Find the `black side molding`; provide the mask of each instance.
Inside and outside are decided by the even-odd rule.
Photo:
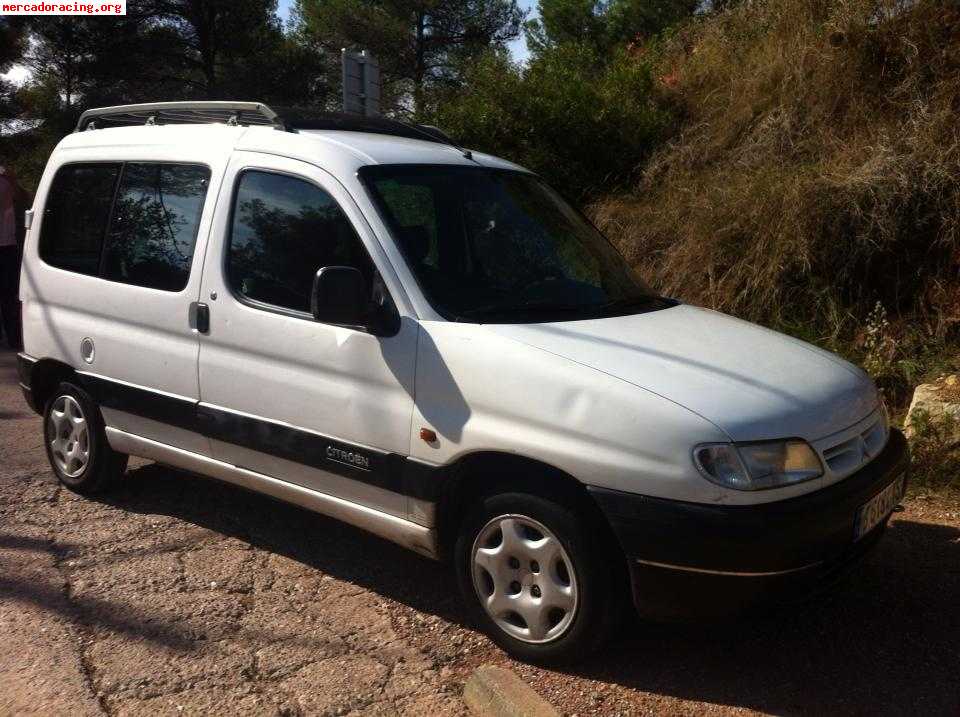
[[[192,400],[168,395],[87,373],[77,373],[79,381],[101,406],[132,414],[192,431],[213,439],[240,446],[322,470],[417,499],[432,501],[438,500],[446,469],[410,460],[405,456],[348,443],[338,439],[229,411]]]
[[[129,413],[153,420],[197,432],[197,402],[191,399],[181,398],[155,392],[86,373],[78,373],[77,376],[81,384],[101,406]]]

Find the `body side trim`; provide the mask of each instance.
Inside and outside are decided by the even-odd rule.
[[[79,380],[102,406],[165,423],[217,440],[237,445],[339,475],[419,500],[438,501],[446,467],[411,461],[408,457],[353,443],[283,423],[226,409],[185,397],[156,390],[86,372],[77,372]]]
[[[186,402],[197,402],[197,400],[191,397],[169,392],[114,378],[108,377],[89,371],[79,370],[74,370],[78,375],[122,385],[131,388]]]
[[[109,443],[115,450],[148,458],[162,463],[234,484],[341,520],[434,559],[438,558],[437,539],[435,530],[383,512],[327,494],[312,490],[205,456],[134,435],[108,426],[106,432]]]
[[[196,408],[197,402],[193,399],[166,393],[86,372],[77,371],[76,373],[81,384],[102,406],[147,418],[197,432]]]
[[[355,445],[315,433],[266,420],[224,410],[200,402],[196,408],[198,432],[210,438],[250,448],[257,451],[357,480],[396,492],[401,492],[399,464],[404,457]]]
[[[207,402],[200,400],[199,408],[217,412],[222,412],[244,419],[268,423],[279,428],[284,428],[301,432],[323,439],[338,441],[337,438],[311,429],[301,428],[289,422],[266,418],[253,414]],[[357,443],[350,443],[354,448],[390,456],[390,453],[369,445]]]

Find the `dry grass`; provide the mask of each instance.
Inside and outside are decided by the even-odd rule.
[[[911,418],[911,474],[910,479],[914,492],[950,492],[960,496],[960,427],[956,418],[950,413],[935,417],[924,411],[916,411]]]
[[[890,315],[894,336],[908,333],[920,342],[952,344],[960,314],[960,6],[951,0],[894,3],[868,0],[745,0],[731,10],[714,15],[676,34],[659,49],[663,93],[681,117],[673,141],[654,156],[637,191],[594,204],[591,215],[662,292],[787,329],[834,348],[852,345],[869,311],[880,301]]]

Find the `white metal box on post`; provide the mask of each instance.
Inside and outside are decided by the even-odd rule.
[[[378,63],[374,57],[366,51],[355,52],[344,48],[341,53],[342,67],[343,109],[344,113],[367,117],[375,117],[380,115],[380,72]]]

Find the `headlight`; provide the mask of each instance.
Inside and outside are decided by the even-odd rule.
[[[801,440],[794,439],[783,441],[768,441],[749,444],[706,444],[695,447],[693,455],[695,464],[704,477],[722,487],[746,491],[759,490],[796,484],[821,476],[823,472],[819,458],[809,444]]]

